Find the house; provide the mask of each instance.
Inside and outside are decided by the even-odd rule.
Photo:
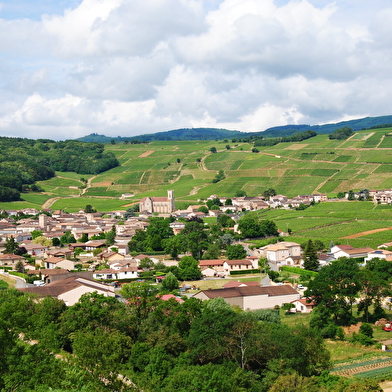
[[[115,297],[114,287],[102,284],[89,279],[76,276],[72,276],[67,278],[53,282],[41,287],[32,287],[17,289],[20,291],[34,293],[41,297],[50,296],[64,301],[67,306],[71,306],[78,302],[78,301],[83,294],[91,293],[95,292],[106,297]]]
[[[244,260],[225,260],[223,264],[223,267],[226,272],[237,271],[251,269],[253,269],[253,265],[251,261],[246,259],[242,259]]]
[[[60,268],[68,270],[73,270],[74,268],[75,263],[73,261],[61,258],[51,256],[51,257],[48,258],[42,261],[42,265],[47,269],[51,269]]]
[[[36,256],[43,256],[43,255],[48,249],[48,247],[40,244],[36,244],[30,243],[32,244],[28,244],[24,245],[24,247],[29,255]]]
[[[318,255],[318,259],[320,267],[326,266],[327,265],[331,263],[331,262],[336,260],[334,256],[332,254],[326,253],[322,253]]]
[[[392,242],[388,242],[384,243],[378,246],[379,249],[385,249],[391,247],[392,247]]]
[[[95,271],[93,274],[93,278],[96,279],[106,280],[117,279],[117,272],[119,271],[112,269],[101,269],[103,270]]]
[[[26,260],[24,257],[13,254],[0,254],[0,266],[15,267],[18,262],[22,260],[23,264],[27,261]]]
[[[224,261],[219,259],[215,259],[211,260],[200,260],[199,263],[199,268],[202,269],[208,267],[206,268],[210,268],[219,273],[224,271]]]
[[[55,268],[57,269],[48,269],[30,270],[26,273],[29,275],[37,275],[37,276],[41,275],[43,281],[48,284],[55,280],[57,280],[57,277],[63,279],[70,276],[70,272],[67,270],[59,268]]]
[[[285,264],[289,266],[303,266],[304,261],[302,256],[290,256],[285,259],[284,264]]]
[[[305,298],[301,298],[295,300],[291,302],[294,306],[290,311],[293,312],[307,313],[311,313],[313,309],[316,305],[312,300]]]
[[[140,276],[136,267],[132,267],[128,266],[129,267],[123,267],[118,270],[117,271],[117,278],[118,280],[125,279],[137,278]]]
[[[113,261],[122,260],[126,257],[124,255],[117,253],[119,252],[115,252],[108,250],[106,250],[96,255],[97,258],[103,261],[103,260],[112,262]]]
[[[369,255],[368,254],[374,251],[374,249],[369,247],[365,247],[365,248],[342,249],[338,251],[333,253],[334,257],[337,259],[342,257],[355,258],[365,258]]]
[[[213,269],[208,267],[204,267],[200,269],[203,277],[213,277],[217,275],[217,271],[216,271]]]
[[[174,190],[168,190],[168,197],[145,197],[140,200],[139,208],[141,212],[151,213],[155,213],[170,214],[175,211],[174,198]]]
[[[231,280],[223,285],[223,288],[241,287],[256,286],[260,286],[260,283],[256,281],[247,282],[243,282],[234,280]]]
[[[268,261],[276,263],[280,263],[284,264],[286,259],[293,256],[301,256],[301,246],[295,242],[283,241],[275,244],[271,244],[260,248],[260,252],[262,256],[267,258]]]
[[[203,290],[192,296],[204,300],[206,300],[221,297],[229,304],[238,306],[244,310],[268,309],[273,308],[276,306],[281,306],[285,303],[289,303],[300,298],[300,294],[295,289],[288,285],[283,285],[279,286],[258,286],[236,287],[211,290]]]
[[[391,260],[392,258],[392,252],[384,249],[378,249],[374,251],[369,253],[368,254],[364,261],[367,262],[370,260],[375,259],[380,259]]]
[[[59,248],[61,249],[47,250],[43,255],[43,257],[46,258],[50,257],[65,258],[71,257],[73,254],[73,250],[65,248]]]

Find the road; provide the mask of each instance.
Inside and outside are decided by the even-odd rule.
[[[21,278],[13,275],[11,275],[7,273],[2,273],[3,275],[8,277],[14,280],[15,280],[15,288],[25,288],[30,286],[32,285],[27,284],[24,279]]]

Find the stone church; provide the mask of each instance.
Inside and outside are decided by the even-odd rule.
[[[175,211],[174,198],[174,190],[168,190],[168,197],[146,197],[141,199],[139,208],[140,212],[156,213],[169,214]]]

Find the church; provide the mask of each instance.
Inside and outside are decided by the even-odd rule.
[[[141,212],[169,214],[175,211],[174,198],[174,190],[168,190],[168,197],[144,197],[140,202],[139,211]]]

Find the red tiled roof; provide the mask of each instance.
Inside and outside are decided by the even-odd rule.
[[[199,267],[210,266],[223,266],[224,260],[217,259],[215,260],[200,260],[199,263]]]

